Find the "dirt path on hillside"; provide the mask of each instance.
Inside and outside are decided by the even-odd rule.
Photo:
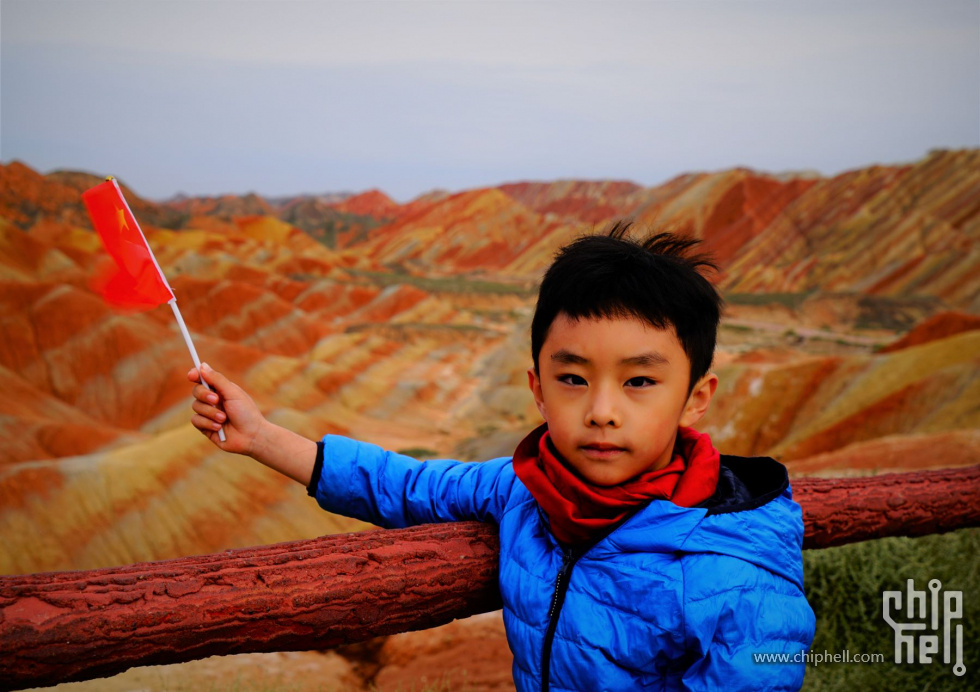
[[[754,320],[738,319],[724,319],[722,326],[760,331],[776,334],[785,334],[794,335],[799,338],[834,342],[856,346],[873,347],[881,343],[883,337],[877,336],[868,336],[822,329],[810,328],[800,326]]]

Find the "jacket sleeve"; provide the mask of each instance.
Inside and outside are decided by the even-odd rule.
[[[334,435],[323,437],[317,464],[309,490],[321,507],[331,512],[367,521],[386,528],[402,528],[418,524],[465,520],[492,521],[498,522],[515,478],[509,458],[477,463],[448,460],[418,461],[409,457],[384,450],[377,446]]]
[[[799,690],[804,681],[804,655],[813,639],[814,615],[802,591],[794,584],[766,570],[738,559],[715,556],[711,574],[726,574],[726,581],[738,584],[723,591],[707,594],[703,592],[685,603],[686,632],[691,663],[682,678],[686,690]]]

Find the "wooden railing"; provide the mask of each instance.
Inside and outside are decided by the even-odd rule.
[[[501,607],[497,581],[498,540],[495,527],[483,523],[434,524],[401,530],[375,530],[180,559],[95,570],[0,577],[0,690],[10,690],[113,675],[135,666],[176,663],[217,655],[330,648],[388,634],[426,628]],[[888,536],[918,536],[980,525],[980,465],[968,468],[848,479],[795,479],[793,495],[802,507],[805,526],[804,548],[821,548]]]

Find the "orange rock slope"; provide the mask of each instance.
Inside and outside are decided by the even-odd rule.
[[[701,237],[726,270],[717,279],[731,301],[717,362],[722,385],[705,427],[725,452],[778,455],[797,473],[835,474],[962,464],[977,458],[978,318],[977,238],[980,228],[980,152],[937,152],[912,165],[857,170],[831,178],[776,176],[743,170],[683,175],[654,188],[604,180],[515,183],[451,194],[434,193],[400,206],[376,190],[357,196],[265,200],[255,195],[150,203],[127,189],[127,197],[174,289],[201,356],[247,387],[270,417],[310,437],[337,431],[421,456],[483,458],[508,453],[538,417],[526,388],[527,328],[539,274],[562,243],[620,217]],[[111,311],[88,287],[93,267],[103,253],[80,204],[80,192],[101,178],[71,171],[43,175],[15,162],[0,168],[0,423],[6,441],[0,453],[0,573],[91,567],[305,537],[358,525],[321,513],[303,493],[254,463],[220,454],[189,426],[188,355],[167,307],[128,316]],[[909,324],[937,316],[899,340]]]

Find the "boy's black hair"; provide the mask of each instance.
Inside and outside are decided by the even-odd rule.
[[[704,267],[718,269],[709,256],[688,252],[701,241],[668,233],[657,233],[640,242],[627,237],[631,222],[619,221],[604,235],[583,236],[561,249],[543,278],[531,327],[532,355],[536,372],[540,352],[552,323],[562,313],[573,319],[635,317],[659,329],[673,328],[690,362],[689,393],[711,366],[723,299],[698,269]]]

